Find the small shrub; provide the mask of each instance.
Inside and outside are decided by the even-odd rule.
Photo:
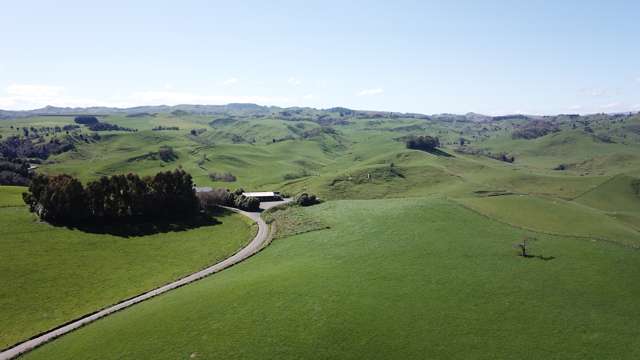
[[[555,125],[549,122],[541,120],[534,120],[528,122],[517,129],[512,133],[512,139],[522,139],[529,140],[538,138],[547,135],[547,134],[560,131],[560,129]]]
[[[175,152],[172,147],[168,146],[161,146],[158,152],[158,155],[161,160],[165,162],[175,161],[178,157],[178,156]]]
[[[228,172],[211,172],[213,173],[209,173],[209,178],[214,181],[229,182],[235,182],[237,179],[232,173]]]
[[[315,195],[311,194],[311,195],[306,193],[302,193],[295,197],[294,201],[297,205],[304,206],[311,206],[319,203],[320,201]]]

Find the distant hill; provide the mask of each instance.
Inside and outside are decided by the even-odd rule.
[[[39,116],[67,116],[90,115],[98,116],[121,115],[132,117],[162,113],[169,113],[189,115],[224,115],[242,117],[263,117],[268,116],[292,120],[307,120],[330,124],[345,118],[364,118],[368,119],[385,118],[408,118],[440,121],[445,122],[462,122],[485,123],[492,122],[533,120],[558,121],[578,121],[582,119],[598,119],[609,118],[613,119],[633,115],[633,113],[580,115],[576,114],[563,114],[548,116],[516,114],[497,116],[491,116],[470,112],[466,114],[453,114],[447,113],[427,115],[426,114],[361,110],[355,110],[343,107],[336,107],[325,109],[318,109],[307,107],[294,107],[284,108],[276,106],[265,106],[249,103],[231,103],[224,105],[203,105],[193,104],[142,106],[127,108],[103,107],[60,107],[48,106],[39,109],[19,111],[0,110],[0,119],[6,119]]]

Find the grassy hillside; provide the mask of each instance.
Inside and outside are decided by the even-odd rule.
[[[328,202],[309,209],[290,209],[272,215],[279,227],[275,242],[261,254],[232,269],[100,321],[29,354],[26,358],[66,359],[153,358],[488,358],[638,358],[639,287],[635,285],[640,239],[640,198],[632,185],[640,176],[640,115],[607,115],[534,117],[429,116],[339,109],[267,108],[240,107],[230,112],[207,112],[203,109],[132,116],[118,113],[100,119],[137,132],[107,131],[94,136],[85,128],[72,131],[74,149],[42,160],[36,171],[49,174],[70,173],[86,181],[105,175],[133,172],[145,175],[181,167],[192,175],[197,185],[261,191],[312,192]],[[192,230],[129,238],[58,228],[35,222],[20,201],[21,188],[3,187],[0,193],[0,272],[8,285],[0,295],[0,323],[9,325],[0,335],[1,346],[208,264],[234,251],[248,238],[249,226],[235,216],[220,217],[222,223]],[[33,117],[0,121],[0,136],[21,135],[21,128],[72,125],[73,117]],[[404,140],[411,135],[437,135],[442,145],[436,153],[406,149]],[[517,257],[512,245],[526,234],[537,237],[531,259]],[[220,182],[209,177],[210,173],[233,173],[236,182]],[[169,146],[173,155],[162,159],[158,153]],[[42,144],[65,134],[45,135]],[[38,266],[46,266],[49,272],[32,272]],[[179,129],[153,131],[161,126]]]
[[[39,222],[28,211],[18,196],[25,188],[13,187],[0,187],[0,272],[3,284],[0,290],[0,349],[80,316],[176,279],[214,263],[235,252],[250,240],[254,232],[253,226],[244,217],[230,213],[220,213],[216,221],[198,228],[164,232],[151,235],[126,237],[101,233],[89,233],[81,230],[55,227]]]
[[[228,359],[301,358],[382,359],[390,358],[417,359],[431,358],[468,359],[518,358],[523,359],[557,358],[568,359],[603,358],[633,359],[638,357],[637,330],[640,314],[637,304],[640,288],[632,279],[640,276],[638,251],[613,244],[539,234],[532,254],[544,257],[527,259],[517,256],[511,245],[528,232],[490,220],[442,198],[385,200],[333,201],[300,212],[325,224],[330,228],[278,239],[258,256],[218,275],[131,308],[46,345],[27,355],[24,359],[99,359],[144,358],[166,359],[187,358],[211,359],[223,356]]]
[[[499,196],[470,198],[462,199],[461,203],[481,213],[509,224],[537,231],[565,235],[572,235],[606,240],[634,247],[640,248],[640,232],[624,223],[617,220],[595,209],[575,203],[558,199],[521,195],[511,195],[507,196]]]

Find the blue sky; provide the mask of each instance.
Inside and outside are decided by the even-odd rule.
[[[339,106],[361,109],[430,113],[465,113],[471,111],[489,114],[524,113],[539,114],[609,112],[640,110],[640,2],[634,1],[351,1],[99,1],[23,1],[4,2],[0,16],[0,109],[29,109],[47,105],[68,106],[125,106],[186,103],[219,104],[231,102],[253,102],[265,105],[326,107]]]

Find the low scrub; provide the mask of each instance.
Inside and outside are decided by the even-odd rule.
[[[320,199],[317,198],[316,195],[304,193],[300,193],[302,194],[297,195],[294,200],[294,203],[301,206],[311,206],[320,203]]]
[[[523,139],[527,140],[534,139],[547,135],[547,134],[560,131],[560,129],[555,125],[549,122],[540,120],[528,121],[525,125],[524,125],[512,132],[512,139]]]
[[[27,186],[29,183],[33,173],[30,170],[30,166],[29,162],[20,159],[8,160],[0,158],[0,185],[6,185]]]
[[[228,172],[212,172],[210,173],[209,174],[209,178],[214,181],[227,182],[234,182],[238,179],[232,173]]]
[[[509,163],[515,162],[515,156],[505,152],[493,153],[487,150],[483,149],[476,149],[469,147],[464,146],[458,147],[455,151],[459,153],[464,154],[483,156],[497,160]]]

